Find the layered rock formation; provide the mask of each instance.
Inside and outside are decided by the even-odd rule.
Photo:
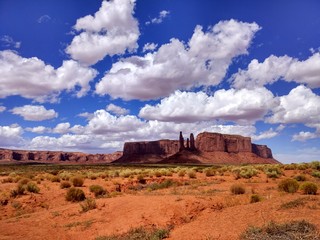
[[[195,141],[192,133],[186,142],[181,132],[180,131],[179,140],[163,140],[147,142],[128,142],[124,144],[123,155],[120,159],[115,161],[119,163],[154,163],[158,162],[163,163],[230,163],[234,164],[253,163],[279,163],[273,158],[271,149],[264,145],[251,144],[251,138],[238,135],[234,135],[214,133],[205,132],[199,134]]]
[[[0,161],[5,162],[31,162],[31,161],[35,162],[56,163],[109,163],[117,159],[122,156],[122,152],[117,152],[110,154],[89,154],[78,152],[72,152],[50,151],[34,151],[18,150],[0,149]]]

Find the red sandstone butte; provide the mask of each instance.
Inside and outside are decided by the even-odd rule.
[[[264,145],[258,145],[251,143],[251,138],[238,135],[223,134],[206,132],[198,134],[194,143],[194,135],[190,134],[190,144],[186,144],[181,132],[180,133],[179,140],[166,140],[137,142],[126,142],[124,145],[123,156],[113,162],[116,163],[183,163],[228,164],[274,164],[279,162],[273,158],[271,149]]]
[[[73,152],[51,151],[34,151],[20,150],[0,149],[0,162],[11,162],[15,163],[19,162],[24,163],[28,162],[61,163],[71,163],[69,164],[78,163],[84,164],[87,163],[109,163],[117,159],[122,156],[122,152],[117,152],[110,154],[89,154],[78,152]]]

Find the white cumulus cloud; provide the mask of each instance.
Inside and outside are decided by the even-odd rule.
[[[184,92],[178,91],[166,98],[162,99],[160,103],[155,106],[147,105],[140,110],[139,116],[146,119],[153,120],[179,122],[193,122],[207,120],[214,120],[218,119],[227,121],[244,122],[256,121],[263,118],[274,104],[273,98],[273,94],[265,88],[261,88],[254,90],[243,89],[237,90],[233,89],[225,90],[224,89],[216,91],[212,97],[203,92]]]
[[[255,59],[251,61],[246,70],[240,70],[232,76],[233,86],[237,88],[244,88],[242,87],[251,88],[260,87],[267,84],[271,84],[281,79],[288,82],[294,81],[294,82],[307,84],[310,88],[316,88],[320,87],[320,53],[316,52],[310,57],[304,61],[299,61],[298,59],[286,56],[279,57],[272,55],[265,59],[264,62],[260,63]]]
[[[152,43],[146,43],[144,46],[142,51],[145,52],[150,51],[154,51],[158,46],[158,44]]]
[[[247,54],[247,50],[255,34],[260,28],[256,23],[250,23],[240,22],[232,19],[228,21],[222,21],[205,31],[203,31],[201,26],[197,26],[188,44],[185,44],[177,39],[171,39],[170,43],[162,45],[156,52],[148,53],[142,57],[136,56],[125,58],[113,64],[111,68],[96,86],[96,92],[100,95],[108,94],[114,98],[122,98],[126,100],[137,99],[144,100],[151,99],[155,99],[169,95],[178,89],[190,89],[196,86],[207,86],[216,85],[220,83],[224,77],[229,66],[234,58],[242,54]]]
[[[23,139],[22,136],[23,130],[19,125],[15,124],[8,126],[0,126],[0,146],[3,147],[16,147],[23,143]]]
[[[131,52],[136,50],[138,46],[137,41],[140,34],[138,26],[138,22],[133,15],[134,14],[135,0],[115,0],[113,1],[103,1],[101,6],[94,16],[88,15],[77,20],[76,25],[73,27],[78,31],[82,31],[80,34],[74,37],[70,45],[67,47],[66,52],[71,55],[72,58],[79,61],[84,64],[88,65],[92,65],[103,59],[107,55],[111,56],[119,54],[123,54],[127,51]]]
[[[116,115],[125,115],[129,113],[129,110],[121,107],[114,104],[109,104],[106,108],[106,110],[110,112],[115,114]]]
[[[289,94],[284,96],[278,97],[279,103],[277,106],[272,109],[273,115],[266,120],[271,123],[301,123],[305,124],[320,123],[320,97],[314,93],[308,88],[302,85],[301,85],[291,90]]]
[[[50,119],[58,117],[58,113],[56,113],[54,109],[51,109],[47,110],[44,106],[40,105],[25,105],[21,107],[16,107],[11,110],[12,113],[16,115],[18,115],[24,118],[24,120],[35,121],[41,121]]]
[[[0,106],[0,113],[5,111],[6,109],[6,107],[2,106]]]
[[[51,130],[52,129],[42,126],[36,126],[38,127],[34,127],[30,128],[32,127],[25,128],[26,131],[35,133],[40,134],[42,134],[46,132],[50,132]]]
[[[61,123],[57,124],[55,128],[53,128],[52,132],[55,133],[64,134],[69,132],[70,128],[70,126],[71,126],[69,122],[63,122],[65,123]]]
[[[97,75],[97,71],[93,69],[84,67],[75,61],[72,60],[64,61],[61,67],[55,69],[51,65],[47,65],[41,60],[35,57],[29,58],[24,58],[11,51],[5,50],[7,51],[0,51],[0,98],[4,98],[8,96],[19,95],[25,98],[32,99],[39,102],[43,102],[47,101],[54,102],[62,91],[75,92],[77,97],[83,97],[90,89],[89,83]]]

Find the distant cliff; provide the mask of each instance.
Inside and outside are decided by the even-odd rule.
[[[126,142],[124,145],[123,156],[114,162],[117,163],[199,163],[228,163],[233,164],[256,163],[279,163],[273,158],[271,149],[264,145],[259,145],[251,143],[251,138],[238,135],[223,134],[206,132],[198,134],[195,141],[192,133],[190,134],[190,138],[184,139],[181,132],[180,133],[179,140],[166,140],[138,142]]]
[[[0,162],[33,162],[56,163],[109,163],[117,159],[122,156],[122,152],[117,152],[110,154],[89,154],[78,152],[73,152],[51,151],[34,151],[20,150],[0,149]]]

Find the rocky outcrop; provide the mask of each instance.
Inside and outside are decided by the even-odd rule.
[[[123,156],[114,162],[121,163],[188,163],[227,163],[234,164],[257,163],[279,163],[273,158],[271,149],[264,145],[251,144],[251,138],[238,135],[223,134],[206,132],[198,134],[195,141],[192,133],[186,142],[181,131],[179,135],[179,140],[163,140],[147,142],[129,142],[125,143],[123,151]]]
[[[110,154],[89,154],[78,152],[73,152],[51,151],[32,151],[20,150],[0,149],[0,161],[5,162],[34,162],[57,163],[109,163],[121,157],[123,152],[117,152]]]
[[[178,152],[181,147],[179,141],[175,140],[160,140],[156,141],[133,142],[125,142],[123,150],[123,156],[114,162],[116,163],[135,162],[142,162],[146,161],[151,162],[156,162],[161,160],[165,158]]]

